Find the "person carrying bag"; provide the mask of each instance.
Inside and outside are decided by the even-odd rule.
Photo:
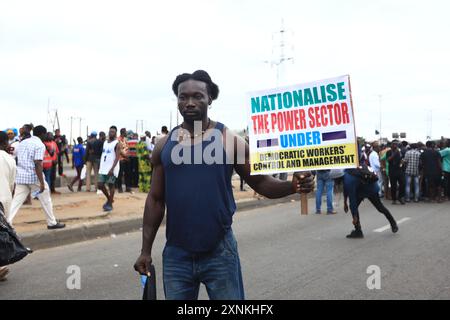
[[[32,250],[24,246],[20,240],[20,239],[14,230],[5,218],[3,205],[0,202],[0,267],[12,264],[21,260],[30,253],[32,252]]]

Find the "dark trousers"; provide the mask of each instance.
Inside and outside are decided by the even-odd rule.
[[[425,196],[429,198],[429,200],[435,200],[440,198],[441,175],[442,174],[426,174],[425,176],[424,174],[425,185],[426,189]]]
[[[395,220],[390,212],[383,204],[380,199],[379,195],[375,195],[371,195],[368,199],[377,210],[379,212],[383,214],[387,219],[391,225],[395,223]],[[360,222],[359,211],[359,206],[360,204],[363,200],[363,198],[359,198],[357,201],[357,209],[355,210],[351,210],[352,215],[353,217],[353,221],[356,222],[355,226],[356,230],[361,228]]]
[[[55,190],[55,183],[56,179],[57,165],[58,164],[54,163],[51,170],[50,176],[51,184],[49,186],[51,191],[54,192]]]
[[[58,158],[58,173],[60,176],[63,175],[63,158],[64,154],[59,154],[57,158]]]
[[[116,187],[118,190],[122,190],[123,179],[124,180],[125,180],[126,189],[131,189],[131,170],[130,161],[120,161],[120,169],[118,177],[116,181]]]
[[[345,174],[344,179],[344,194],[348,195],[349,201],[349,205],[350,209],[353,219],[353,223],[356,229],[361,229],[360,219],[359,212],[359,206],[364,199],[367,198],[377,210],[385,216],[391,225],[395,224],[395,220],[387,208],[383,204],[380,199],[379,194],[379,187],[376,182],[369,184],[361,184],[360,179],[356,177],[349,174]]]
[[[402,199],[404,198],[405,190],[405,177],[403,172],[392,172],[392,170],[389,174],[390,181],[391,185],[391,197],[394,202],[398,199]],[[398,192],[398,198],[397,195],[397,190]]]
[[[130,157],[130,163],[131,181],[131,185],[133,188],[137,188],[139,183],[139,167],[138,158],[136,157]]]
[[[73,179],[70,185],[73,186],[78,180],[78,191],[81,191],[82,185],[81,172],[83,168],[83,166],[79,166],[77,167],[76,168],[77,176]]]
[[[450,172],[445,172],[444,170],[444,194],[450,201]]]

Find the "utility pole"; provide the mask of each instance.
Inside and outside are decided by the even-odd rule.
[[[71,145],[73,136],[73,122],[74,118],[72,115],[70,118],[70,138],[69,145]]]
[[[52,124],[51,121],[50,104],[50,99],[48,96],[47,112],[47,125],[49,129],[51,125]]]
[[[143,133],[144,129],[144,120],[136,120],[136,133],[139,134]],[[141,130],[139,132],[139,126]],[[140,127],[139,125],[140,123]]]
[[[432,137],[432,110],[428,110],[427,117],[427,134],[426,132],[427,138],[425,139],[430,140]]]
[[[83,136],[82,135],[82,120],[84,120],[83,118],[79,117],[75,117],[71,116],[70,118],[71,122],[70,129],[70,140],[69,145],[73,145],[71,144],[73,141],[73,120],[79,120],[79,137]]]
[[[380,94],[378,95],[379,101],[379,128],[380,146],[382,142],[382,110],[382,95]]]
[[[60,130],[60,125],[58,113],[58,111],[56,108],[55,113],[55,123],[57,123],[58,130],[59,128]],[[53,132],[55,129],[55,125],[53,125]]]
[[[55,127],[59,129],[60,129],[60,126],[58,114],[58,110],[54,108],[55,109],[51,109],[50,106],[50,98],[48,98],[47,111],[47,127],[49,131],[51,127],[53,132],[55,129]]]
[[[279,31],[275,32],[272,36],[273,43],[272,54],[273,55],[272,60],[270,61],[264,61],[264,62],[276,67],[276,86],[278,87],[280,84],[280,78],[282,84],[285,80],[285,73],[284,67],[286,61],[292,61],[294,64],[294,56],[286,56],[287,41],[286,40],[286,30],[284,27],[284,20],[282,19],[281,23],[281,27]],[[295,48],[291,45],[291,52],[292,54]],[[278,57],[274,57],[276,55]],[[279,53],[279,55],[276,54]]]
[[[82,128],[81,124],[83,119],[80,117],[79,120],[79,137],[81,137],[82,133]]]

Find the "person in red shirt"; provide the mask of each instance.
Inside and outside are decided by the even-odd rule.
[[[130,169],[131,177],[131,187],[134,188],[138,188],[139,178],[138,158],[137,153],[137,145],[139,142],[139,138],[138,134],[134,133],[133,134],[130,140],[128,140],[128,148],[129,148],[128,152]]]
[[[43,165],[43,170],[45,177],[50,189],[54,191],[54,181],[52,178],[52,171],[56,169],[56,165],[58,160],[57,158],[59,151],[58,147],[51,132],[49,132],[44,142],[46,149],[44,156]]]

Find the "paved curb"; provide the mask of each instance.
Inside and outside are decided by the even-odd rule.
[[[99,238],[141,230],[142,224],[142,217],[134,217],[132,218],[123,218],[105,219],[101,221],[86,223],[79,225],[58,230],[48,230],[20,234],[23,244],[35,250],[50,248]],[[292,202],[292,200],[299,201],[299,195],[292,195],[287,197],[279,199],[254,199],[237,202],[237,212],[279,204]],[[165,225],[165,218],[162,224]]]

